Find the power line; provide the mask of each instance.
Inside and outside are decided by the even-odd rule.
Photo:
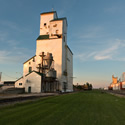
[[[5,73],[2,72],[3,74],[4,75],[11,78],[18,79],[15,77],[10,76]]]

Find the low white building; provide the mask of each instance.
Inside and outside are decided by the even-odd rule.
[[[15,82],[15,87],[18,88],[25,88],[25,91],[28,92],[39,92],[50,91],[48,92],[55,91],[53,92],[58,91],[66,92],[73,91],[73,54],[67,44],[67,19],[65,18],[58,18],[56,11],[52,11],[54,12],[49,12],[41,13],[40,16],[40,34],[36,41],[36,52],[35,56],[32,57],[23,64],[23,76]],[[57,75],[53,82],[51,79],[51,82],[47,81],[44,81],[44,77],[45,77],[47,72],[45,71],[44,73],[43,70],[42,59],[40,55],[43,51],[45,55],[52,54],[53,59],[52,61],[51,68],[56,70]]]

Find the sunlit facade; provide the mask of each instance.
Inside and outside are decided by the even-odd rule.
[[[42,75],[42,71],[41,73],[38,68],[41,61],[40,53],[44,52],[45,56],[47,53],[51,53],[53,56],[54,64],[54,69],[55,69],[57,73],[57,77],[56,81],[58,82],[58,91],[65,92],[69,92],[73,91],[73,54],[70,48],[68,47],[67,42],[67,26],[68,26],[66,18],[58,18],[56,11],[52,11],[54,12],[49,12],[41,13],[40,16],[40,34],[37,39],[36,42],[36,52],[35,56],[32,57],[23,64],[23,76],[19,79],[16,81],[15,86],[17,88],[25,88],[25,92],[29,92],[29,86],[30,88],[30,92],[41,92],[42,78],[41,80]]]
[[[112,82],[109,87],[109,89],[116,90],[124,90],[125,88],[125,81],[123,80],[118,80],[118,77],[114,77],[114,75],[112,75]]]

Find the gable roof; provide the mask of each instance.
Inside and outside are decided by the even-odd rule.
[[[65,46],[68,48],[72,55],[73,55],[73,53],[69,47],[68,45]]]
[[[32,57],[23,63],[24,64],[36,56],[36,55]]]
[[[14,82],[16,82],[21,79],[23,78],[23,76],[21,77]]]
[[[41,76],[43,75],[43,73],[39,73],[39,72],[32,70],[34,71],[32,71],[26,75],[24,76],[27,76],[32,73],[34,72]]]

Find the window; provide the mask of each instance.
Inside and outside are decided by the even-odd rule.
[[[45,26],[48,24],[44,23],[44,27]]]
[[[56,30],[56,34],[58,34],[58,30]]]
[[[67,83],[65,82],[63,82],[63,86],[64,88],[63,87],[64,91],[65,93],[67,89]]]
[[[32,72],[32,67],[29,67],[29,73]]]
[[[22,83],[19,83],[19,86],[22,86]]]
[[[32,62],[29,62],[29,66],[31,63]]]
[[[33,58],[33,62],[35,62],[35,58]]]
[[[53,27],[56,27],[57,25],[58,24],[54,24]]]
[[[65,36],[63,37],[64,39],[64,43],[65,41]]]

